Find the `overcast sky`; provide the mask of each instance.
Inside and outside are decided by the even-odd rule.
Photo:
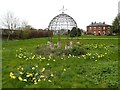
[[[65,9],[67,9],[68,10],[64,12],[74,18],[75,22],[76,21],[79,28],[86,30],[86,26],[90,24],[92,23],[90,22],[106,22],[106,23],[111,25],[114,19],[118,12],[118,1],[120,1],[120,0],[0,0],[0,17],[4,16],[4,15],[9,11],[13,12],[15,16],[16,16],[21,20],[27,20],[30,25],[37,29],[43,29],[48,27],[49,23],[53,18],[54,17],[62,12],[58,10],[62,9],[62,8],[64,4]]]

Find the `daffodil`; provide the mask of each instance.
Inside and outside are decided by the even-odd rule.
[[[32,78],[34,80],[37,78]]]
[[[46,64],[49,66],[49,63]]]
[[[13,72],[10,72],[10,76],[13,76],[14,75]]]
[[[41,75],[40,78],[44,78],[46,76]]]
[[[105,54],[107,54],[106,52]]]
[[[44,57],[40,59],[45,59],[45,57]]]
[[[33,60],[35,57],[35,55],[33,55],[32,58]]]
[[[31,73],[27,73],[26,77],[29,77],[34,75]]]
[[[38,79],[38,83],[39,82],[42,80]]]
[[[32,70],[35,70],[35,67],[32,67]]]
[[[22,72],[18,72],[22,75],[24,73]]]
[[[50,80],[48,80],[48,82],[53,82]]]
[[[23,70],[23,68],[20,69]]]
[[[38,66],[39,65],[34,66],[37,68]]]
[[[23,57],[26,58],[26,56]]]
[[[28,58],[25,59],[28,60]]]
[[[29,73],[27,76],[26,74],[26,77],[30,77]]]
[[[15,79],[17,77],[15,76],[11,76],[12,79]]]
[[[39,74],[37,73],[34,75],[37,76]]]
[[[21,82],[23,80],[22,77],[19,76],[18,78]]]
[[[66,71],[66,69],[63,70]]]
[[[50,59],[47,60],[50,61]]]
[[[60,58],[63,59],[63,57]]]
[[[27,79],[23,79],[23,81],[27,82]]]
[[[37,84],[37,82],[38,81],[34,80],[34,84]]]
[[[52,77],[55,75],[51,74],[51,78]]]
[[[80,58],[79,55],[78,58]]]
[[[45,71],[45,68],[44,68],[40,71],[43,72]]]

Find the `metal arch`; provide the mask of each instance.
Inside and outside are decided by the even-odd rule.
[[[67,29],[72,29],[72,27],[77,27],[77,24],[74,19],[70,16],[66,14],[62,13],[63,14],[60,14],[54,17],[50,22],[48,28],[50,30],[58,31],[62,29],[69,30]]]

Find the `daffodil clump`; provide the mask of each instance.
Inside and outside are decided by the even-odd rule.
[[[27,82],[29,84],[33,83],[34,84],[38,84],[38,82],[48,80],[46,81],[51,82],[53,81],[49,78],[51,78],[55,75],[51,74],[47,75],[45,74],[46,70],[46,68],[39,69],[41,68],[37,65],[33,66],[29,66],[29,65],[25,67],[20,66],[17,68],[17,72],[10,72],[9,74],[10,78],[20,80],[18,81]]]
[[[25,50],[21,48],[17,50],[16,51],[16,57],[23,60],[23,59],[26,60],[42,60],[46,59],[43,55],[43,58],[41,55],[39,56],[34,55],[36,54],[31,53],[27,53],[26,50]]]

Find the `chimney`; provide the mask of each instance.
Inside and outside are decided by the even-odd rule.
[[[93,23],[94,22],[90,23],[93,24]]]
[[[102,23],[105,24],[105,22]]]

